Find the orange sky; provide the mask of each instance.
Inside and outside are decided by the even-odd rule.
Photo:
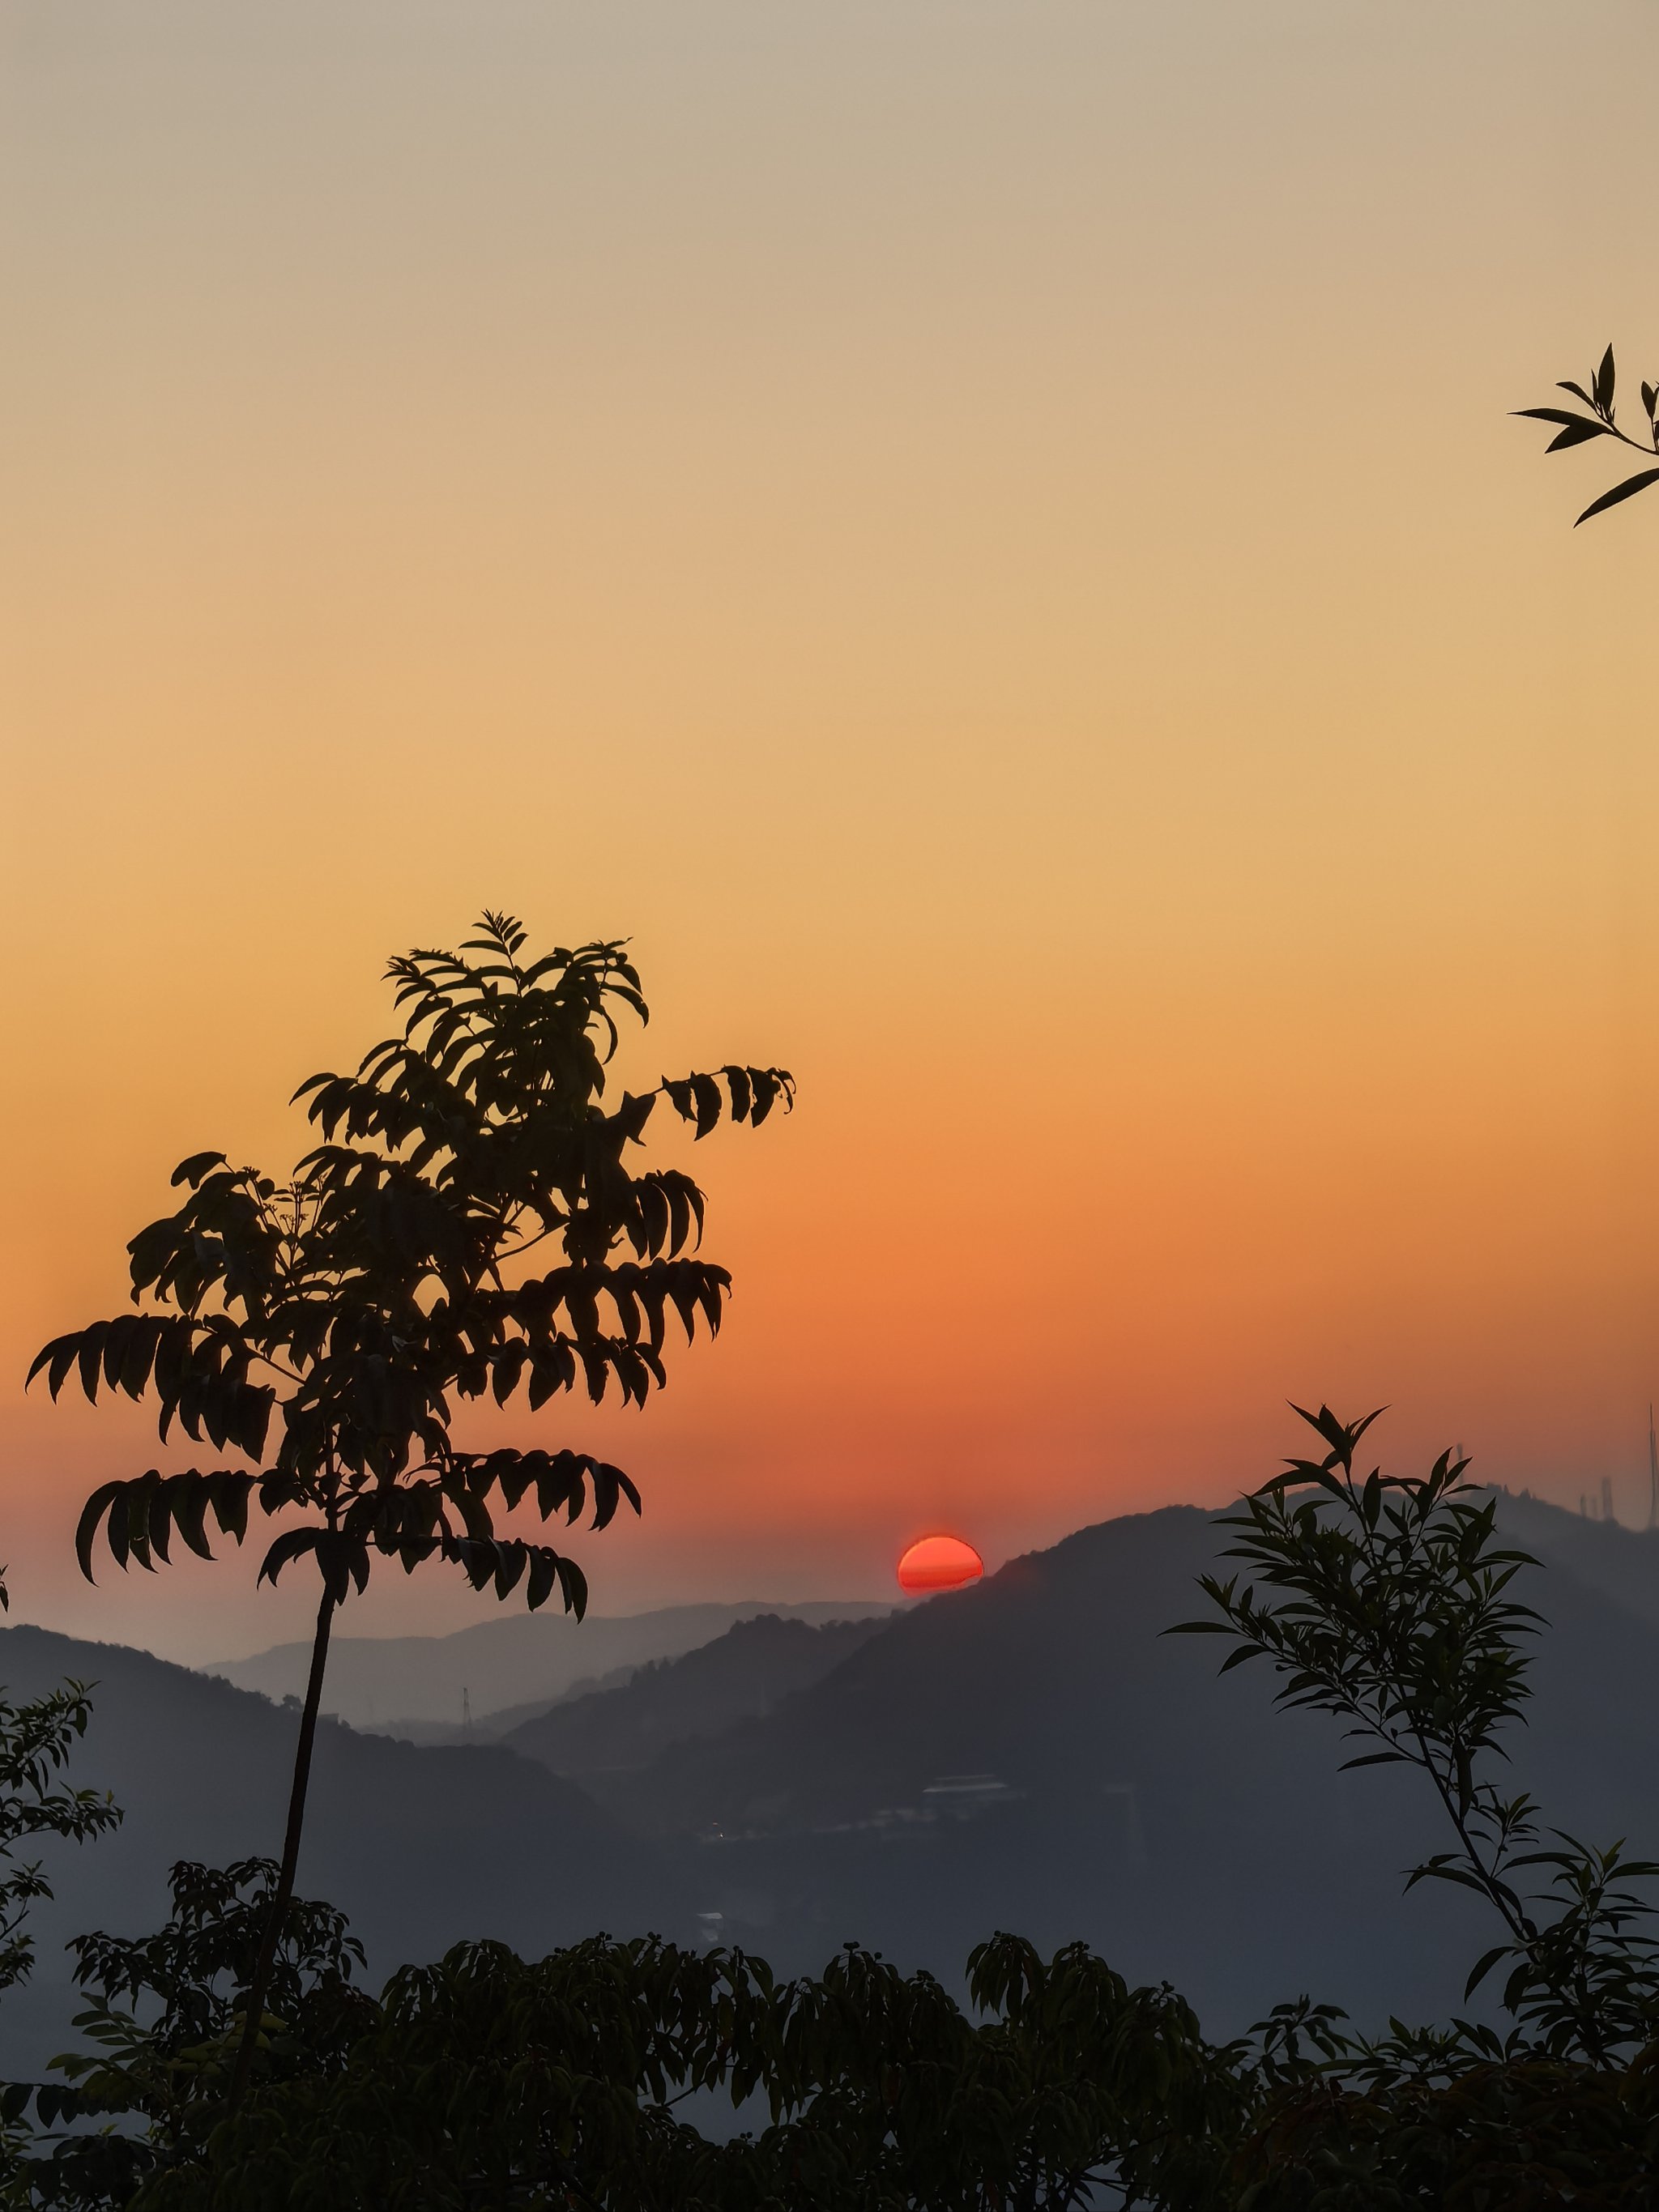
[[[283,1166],[301,1146],[288,1091],[384,1033],[383,957],[507,904],[550,938],[631,933],[656,1013],[641,1074],[741,1055],[794,1066],[795,1120],[702,1146],[714,1251],[738,1277],[728,1331],[641,1419],[556,1408],[511,1431],[623,1453],[646,1489],[646,1522],[582,1547],[601,1611],[695,1595],[865,1595],[922,1529],[958,1526],[990,1561],[1125,1507],[1228,1495],[1291,1444],[1286,1395],[1398,1407],[1384,1439],[1407,1455],[1461,1438],[1492,1474],[1572,1499],[1610,1474],[1627,1519],[1644,1513],[1646,1403],[1659,1389],[1653,617],[1659,509],[1640,501],[1576,535],[1570,519],[1607,477],[1505,419],[1616,337],[1630,381],[1659,361],[1648,204],[1655,18],[1644,5],[1008,0],[1006,5],[323,4],[29,0],[0,14],[0,256],[12,337],[0,360],[0,696],[7,733],[0,1441],[15,1613],[208,1658],[294,1633],[306,1594],[252,1596],[250,1560],[86,1590],[67,1553],[85,1489],[156,1458],[136,1423],[21,1395],[27,1358],[45,1337],[119,1303],[125,1238],[162,1206],[173,1161],[210,1145]],[[437,1576],[371,1598],[358,1629],[459,1626],[483,1606]]]

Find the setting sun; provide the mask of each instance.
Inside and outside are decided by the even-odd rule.
[[[907,1548],[897,1564],[896,1573],[900,1586],[908,1593],[915,1594],[957,1589],[981,1578],[984,1563],[975,1549],[958,1537],[936,1534],[921,1539]]]

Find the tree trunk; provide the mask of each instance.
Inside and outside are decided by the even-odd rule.
[[[283,1852],[268,1923],[247,1995],[244,2028],[231,2087],[228,2106],[234,2112],[246,2092],[269,1985],[284,1920],[294,1893],[314,1738],[325,1674],[335,1597],[325,1589],[319,1606],[295,1764]]]

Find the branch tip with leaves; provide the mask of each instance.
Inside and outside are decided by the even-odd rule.
[[[1614,403],[1616,373],[1613,348],[1609,344],[1588,385],[1565,380],[1557,386],[1580,402],[1583,412],[1556,405],[1514,410],[1521,418],[1539,420],[1557,428],[1545,451],[1553,454],[1606,436],[1643,454],[1659,455],[1659,388],[1644,380],[1639,387],[1646,436],[1632,436],[1617,423]],[[1574,527],[1603,513],[1659,482],[1659,462],[1624,479],[1591,502],[1577,519]]]

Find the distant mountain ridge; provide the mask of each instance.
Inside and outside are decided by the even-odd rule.
[[[1618,1522],[1574,1513],[1526,1492],[1498,1491],[1500,1516],[1507,1535],[1515,1544],[1568,1570],[1589,1587],[1598,1589],[1642,1619],[1659,1626],[1659,1529],[1632,1529]]]
[[[582,1680],[678,1656],[714,1639],[736,1623],[765,1613],[807,1622],[885,1618],[895,1607],[867,1600],[792,1604],[756,1601],[686,1605],[620,1616],[589,1615],[580,1623],[561,1612],[512,1613],[441,1637],[365,1638],[336,1637],[331,1647],[325,1710],[355,1727],[385,1729],[402,1722],[459,1723],[465,1692],[476,1721],[504,1709],[554,1702]],[[274,1699],[302,1692],[309,1659],[308,1644],[283,1644],[247,1658],[218,1662],[200,1671]]]

